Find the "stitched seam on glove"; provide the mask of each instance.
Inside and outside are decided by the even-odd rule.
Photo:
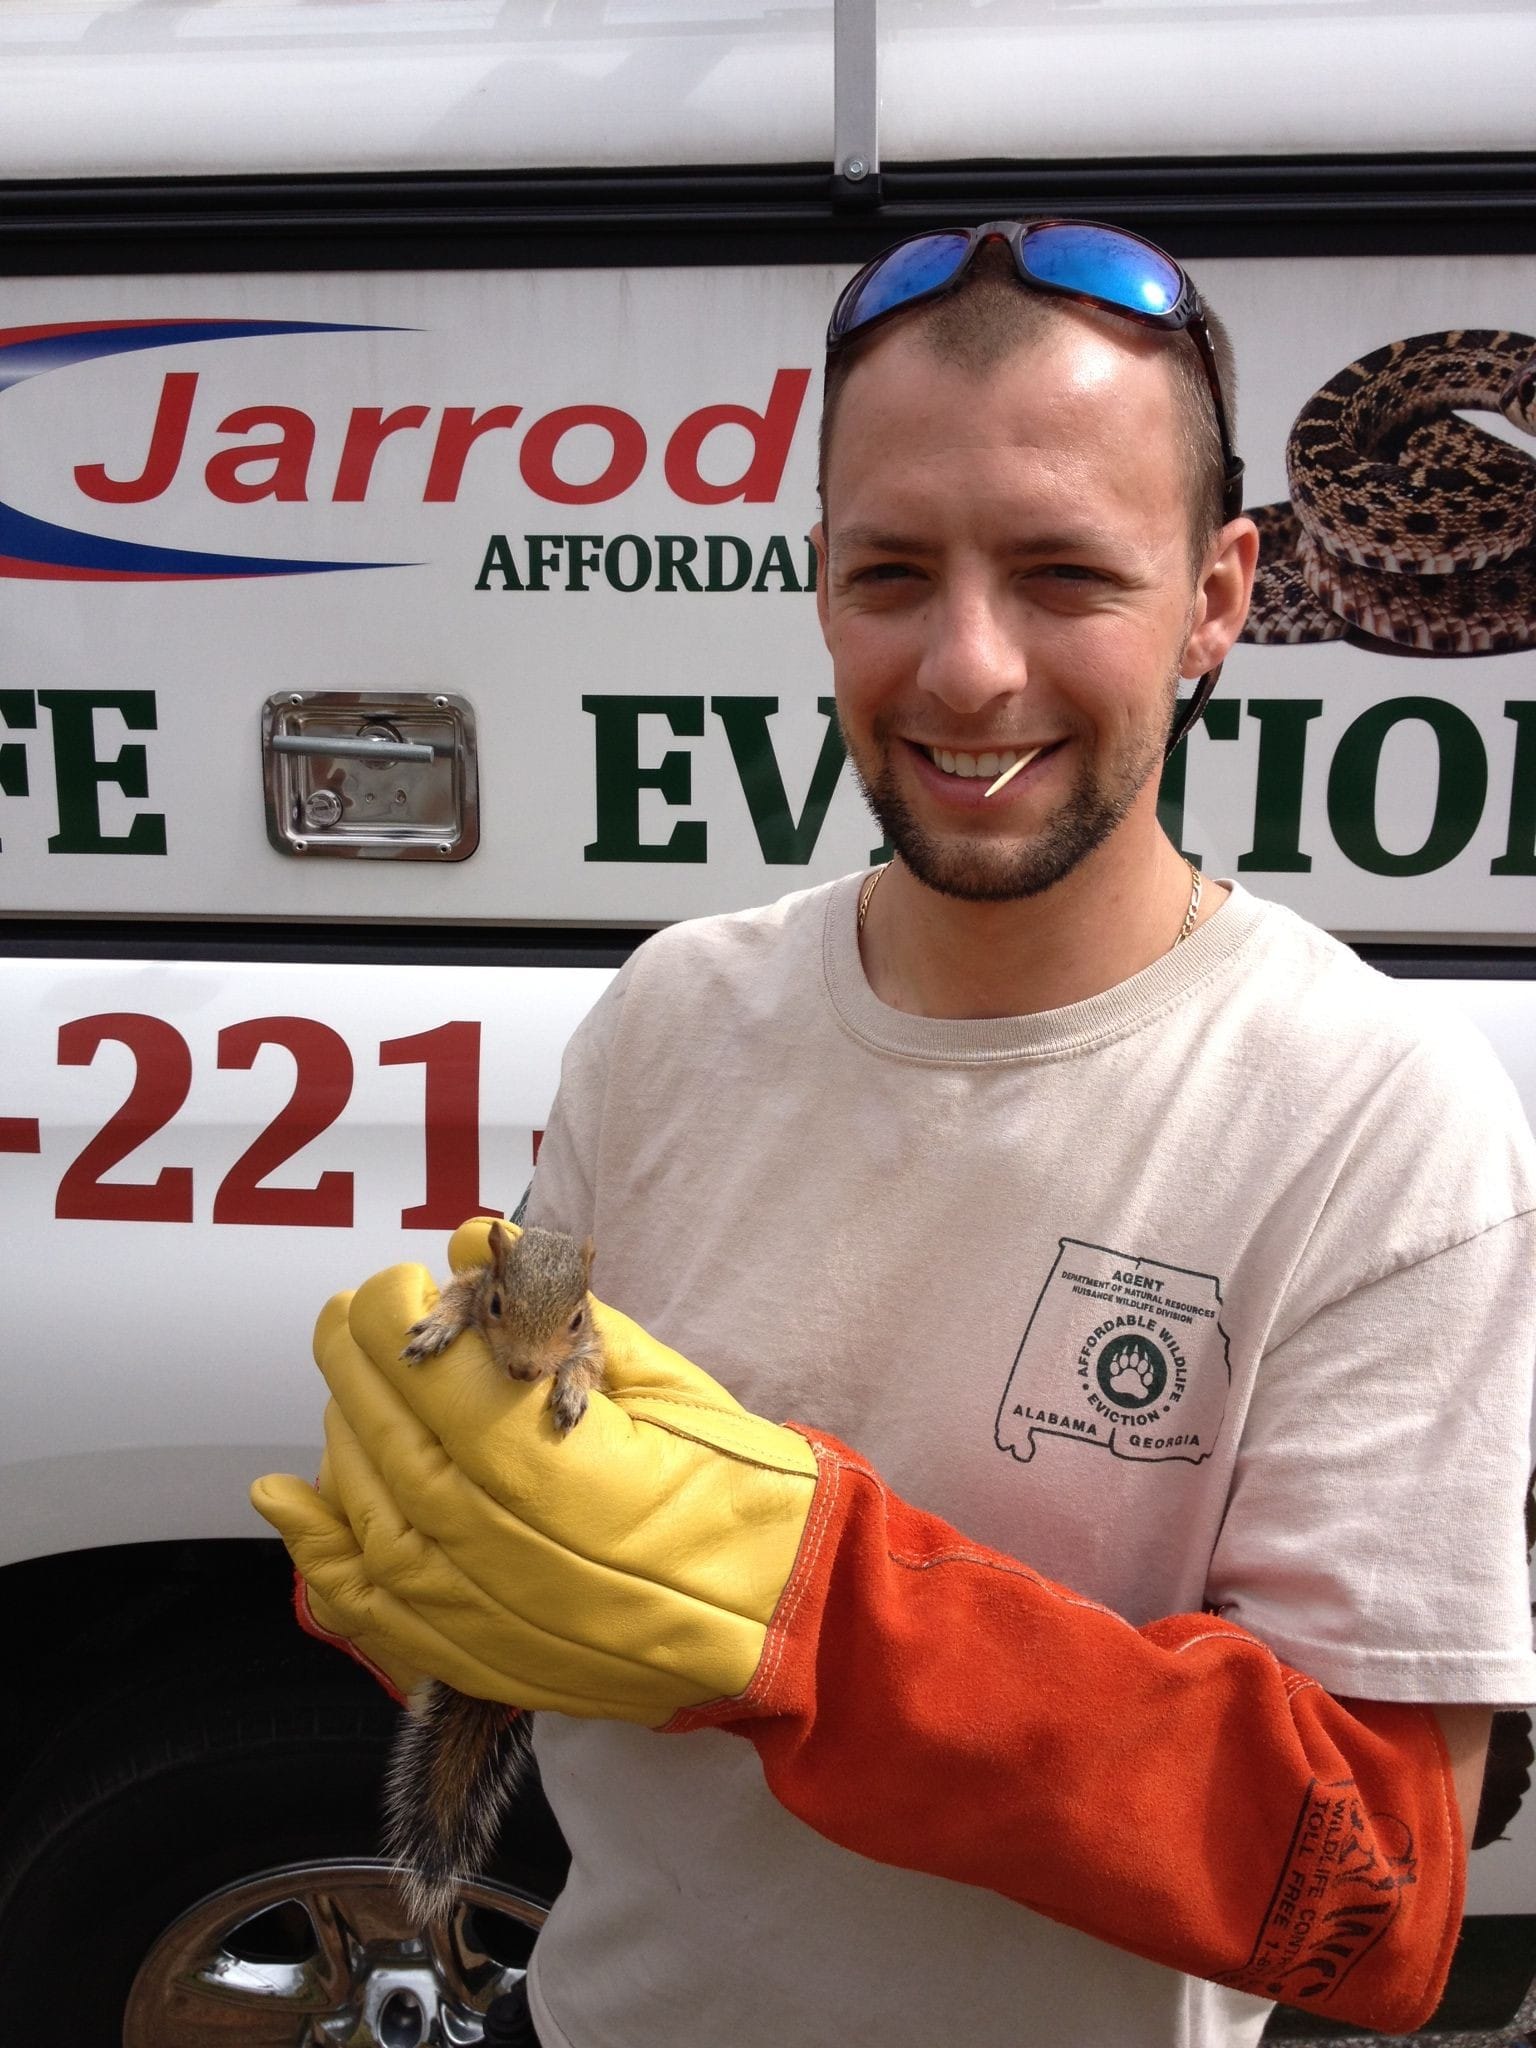
[[[1020,1560],[967,1546],[955,1546],[943,1551],[919,1555],[886,1548],[887,1559],[898,1568],[919,1572],[942,1566],[971,1564],[981,1569],[1020,1578],[1057,1603],[1101,1614],[1134,1634],[1139,1633],[1132,1623],[1113,1609],[1044,1577]],[[1212,1642],[1256,1651],[1282,1672],[1285,1692],[1290,1700],[1307,1689],[1325,1690],[1307,1674],[1290,1670],[1267,1644],[1233,1624],[1192,1636],[1171,1647],[1176,1656]],[[868,1479],[883,1502],[890,1499],[889,1489],[871,1471],[839,1459],[856,1477]]]
[[[751,1467],[794,1478],[812,1479],[813,1475],[782,1459],[772,1459],[736,1445],[700,1435],[695,1428],[672,1422],[664,1415],[656,1412],[650,1403],[706,1415],[714,1422],[734,1420],[704,1403],[686,1403],[662,1396],[640,1396],[627,1392],[621,1405],[632,1420],[642,1420],[683,1440],[714,1451]],[[637,1413],[633,1404],[644,1402]]]
[[[1440,1760],[1439,1786],[1442,1814],[1448,1835],[1454,1846],[1459,1847],[1464,1839],[1459,1808],[1454,1793],[1453,1765],[1444,1732],[1433,1713],[1425,1709],[1425,1714]],[[1465,1859],[1462,1865],[1462,1883],[1459,1890],[1453,1873],[1448,1884],[1436,1980],[1443,1984],[1455,1946],[1459,1938],[1465,1911]]]
[[[1454,1844],[1459,1845],[1463,1839],[1459,1812],[1454,1795],[1453,1767],[1444,1733],[1434,1715],[1426,1710],[1426,1718],[1440,1757],[1439,1786],[1442,1812],[1447,1832]],[[1455,1945],[1459,1937],[1465,1907],[1463,1866],[1463,1885],[1459,1895],[1453,1874],[1448,1885],[1442,1936],[1438,1953],[1437,1980],[1443,1983]]]
[[[966,1544],[923,1555],[886,1548],[887,1560],[902,1569],[919,1572],[943,1565],[965,1564],[1019,1578],[1060,1603],[1103,1615],[1133,1634],[1138,1633],[1130,1622],[1110,1607],[1046,1579],[1024,1562]],[[836,1473],[837,1481],[828,1489],[814,1543],[804,1542],[788,1587],[769,1629],[777,1630],[782,1616],[785,1634],[814,1565],[838,1495],[843,1472],[869,1485],[883,1504],[893,1498],[882,1480],[870,1468],[813,1442],[819,1465]],[[1209,1639],[1249,1641],[1257,1648],[1265,1648],[1253,1638],[1211,1630]]]
[[[1026,1564],[999,1554],[963,1547],[921,1555],[901,1552],[887,1547],[886,1554],[889,1562],[905,1570],[920,1572],[940,1566],[967,1564],[1023,1580],[1059,1602],[1104,1615],[1136,1633],[1132,1625],[1115,1611],[1094,1600],[1046,1579]],[[889,1492],[879,1481],[873,1481],[881,1500],[891,1499]],[[855,1467],[855,1476],[862,1476]]]
[[[815,1568],[840,1495],[842,1476],[848,1462],[812,1439],[806,1438],[817,1462],[818,1479],[794,1564],[766,1628],[763,1653],[748,1685],[738,1694],[712,1699],[680,1709],[658,1732],[682,1733],[735,1720],[746,1711],[765,1706],[789,1641],[796,1613],[815,1574]],[[791,1422],[784,1426],[803,1437],[801,1425]]]
[[[794,1566],[768,1627],[764,1653],[751,1683],[739,1697],[741,1705],[758,1706],[769,1696],[788,1643],[795,1617],[811,1579],[838,1501],[847,1461],[811,1441],[820,1476],[830,1475],[830,1483],[817,1485]]]
[[[348,1638],[323,1627],[316,1618],[310,1605],[307,1584],[299,1573],[295,1570],[293,1601],[295,1616],[301,1628],[315,1639],[344,1652],[363,1669],[400,1705],[407,1705],[409,1695],[396,1684],[385,1671]]]

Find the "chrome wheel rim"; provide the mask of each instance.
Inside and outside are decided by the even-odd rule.
[[[408,1919],[389,1864],[367,1858],[299,1863],[252,1875],[209,1894],[185,1911],[156,1939],[135,1976],[124,2015],[123,2048],[365,2048],[467,2048],[483,2039],[483,2013],[491,1999],[521,1982],[531,1944],[548,1913],[544,1901],[484,1879],[464,1883],[447,1919],[424,1928]]]

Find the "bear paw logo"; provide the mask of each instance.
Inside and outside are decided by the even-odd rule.
[[[1097,1363],[1096,1376],[1102,1393],[1119,1408],[1139,1411],[1158,1400],[1168,1382],[1168,1365],[1160,1350],[1146,1337],[1125,1336],[1105,1345]]]

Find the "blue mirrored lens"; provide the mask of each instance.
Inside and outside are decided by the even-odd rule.
[[[1155,250],[1108,228],[1086,224],[1045,225],[1025,236],[1022,246],[1022,262],[1028,274],[1041,282],[1084,293],[1115,306],[1156,315],[1171,312],[1181,296],[1182,280],[1175,264]]]
[[[895,249],[879,264],[840,315],[838,333],[846,334],[875,318],[949,281],[959,268],[971,238],[965,233],[940,231]]]

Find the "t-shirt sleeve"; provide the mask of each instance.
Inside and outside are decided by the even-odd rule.
[[[1224,1525],[1213,1558],[1207,1593],[1216,1610],[1260,1636],[1285,1660],[1337,1694],[1390,1701],[1509,1706],[1536,1702],[1522,1505],[1530,1466],[1533,1357],[1532,1278],[1536,1268],[1536,1215],[1527,1211],[1362,1285],[1318,1310],[1265,1355],[1245,1425]]]
[[[612,1045],[618,1029],[628,974],[627,968],[616,977],[572,1035],[562,1059],[561,1078],[540,1147],[536,1169],[526,1202],[525,1221],[538,1227],[560,1230],[583,1239],[595,1232],[596,1183]]]

